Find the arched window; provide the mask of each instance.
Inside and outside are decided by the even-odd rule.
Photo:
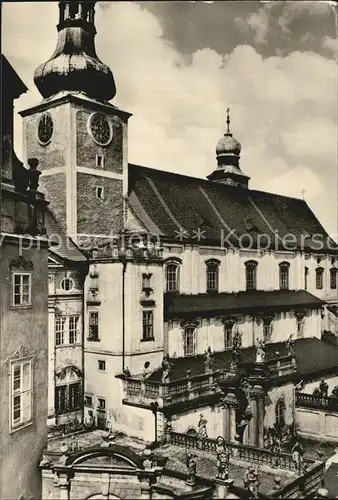
[[[180,265],[180,261],[175,259],[176,260],[168,260],[166,264],[165,271],[166,287],[166,291],[169,292],[178,292],[179,290],[179,277]]]
[[[281,427],[283,427],[285,424],[285,415],[286,407],[285,403],[283,399],[279,399],[276,404],[275,410],[276,424]]]
[[[318,267],[317,269],[316,267],[316,289],[323,289],[323,276],[324,270],[322,267]]]
[[[246,269],[246,290],[248,291],[252,291],[257,289],[257,269],[258,263],[255,261],[248,261],[245,263]]]
[[[219,268],[220,262],[217,260],[213,259],[206,262],[206,284],[207,292],[218,292],[219,286]]]
[[[283,262],[279,264],[279,286],[281,290],[288,290],[289,288],[289,272],[290,264],[287,262]]]
[[[310,268],[306,267],[304,269],[304,289],[307,290],[308,286],[308,281],[309,269]]]
[[[330,288],[332,289],[336,289],[337,287],[337,268],[331,268],[330,271]]]

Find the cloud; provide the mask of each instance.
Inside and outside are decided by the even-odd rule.
[[[250,14],[247,18],[235,18],[234,22],[242,32],[247,33],[252,32],[254,41],[258,44],[266,44],[266,37],[268,33],[270,25],[269,23],[268,8],[264,7],[261,8],[255,13]]]
[[[310,52],[292,52],[285,57],[277,56],[264,58],[250,45],[238,45],[230,54],[220,54],[207,47],[194,53],[189,63],[164,37],[161,25],[156,17],[135,3],[112,2],[96,8],[96,46],[99,57],[113,69],[118,92],[113,104],[133,113],[129,123],[129,161],[136,163],[195,176],[206,176],[216,167],[215,146],[225,127],[225,108],[231,107],[231,129],[243,146],[241,164],[243,171],[251,177],[251,188],[291,191],[298,197],[303,187],[307,192],[306,199],[314,211],[324,217],[323,223],[332,233],[336,233],[336,187],[334,181],[334,170],[336,166],[336,135],[337,131],[336,92],[337,81],[335,60]],[[30,90],[26,95],[19,99],[16,108],[21,109],[37,103],[41,99],[34,87],[32,77],[35,68],[50,57],[56,45],[57,4],[51,3],[8,3],[3,4],[3,49]],[[16,147],[20,155],[20,117],[16,121]],[[322,193],[333,202],[324,205],[320,197]],[[258,19],[251,24],[258,27]]]
[[[325,36],[322,42],[322,44],[323,48],[327,49],[331,52],[333,56],[337,57],[338,55],[338,37],[334,38],[327,36]]]

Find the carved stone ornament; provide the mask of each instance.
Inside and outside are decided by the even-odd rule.
[[[25,346],[21,344],[17,350],[13,353],[14,354],[6,359],[7,363],[25,358],[31,357],[35,354],[32,351],[28,350]]]
[[[184,328],[184,329],[189,327],[196,328],[199,326],[199,322],[196,320],[192,320],[190,321],[182,321],[181,323],[181,327]]]
[[[17,269],[32,270],[33,268],[33,264],[32,262],[27,260],[22,256],[18,256],[16,259],[12,259],[10,263],[10,267],[13,268]]]

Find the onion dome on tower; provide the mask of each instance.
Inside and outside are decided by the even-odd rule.
[[[227,112],[227,121],[226,119],[227,128],[226,132],[222,138],[218,142],[216,146],[217,169],[213,173],[208,176],[208,179],[212,181],[235,186],[242,187],[248,187],[248,182],[250,178],[243,173],[239,166],[239,162],[241,149],[241,143],[235,139],[230,131],[230,111],[228,107]]]
[[[100,61],[96,53],[94,40],[96,33],[94,22],[95,10],[95,1],[61,1],[59,5],[58,41],[55,51],[51,58],[35,70],[34,81],[39,91],[44,98],[48,98],[62,91],[71,92],[82,92],[99,101],[108,101],[117,94],[113,75],[109,67]]]

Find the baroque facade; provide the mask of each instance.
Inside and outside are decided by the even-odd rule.
[[[35,164],[28,171],[16,157],[13,147],[13,112],[14,100],[28,90],[5,57],[1,55],[2,79],[2,143],[1,184],[1,370],[1,421],[0,432],[2,449],[1,464],[1,498],[41,498],[41,482],[38,466],[42,451],[46,445],[47,437],[47,364],[48,322],[47,311],[48,243],[45,233],[45,212],[47,203],[42,193],[38,189],[38,172]]]
[[[36,70],[34,80],[43,98],[41,103],[22,112],[25,158],[37,157],[42,172],[41,185],[49,200],[51,214],[76,251],[75,268],[70,265],[71,259],[50,258],[49,324],[50,354],[53,364],[50,374],[50,415],[68,398],[67,412],[79,419],[72,385],[84,380],[85,420],[103,428],[110,427],[147,440],[163,438],[168,428],[174,433],[199,433],[202,412],[210,437],[222,436],[233,442],[238,435],[242,443],[263,448],[268,430],[275,425],[293,428],[296,423],[295,404],[298,390],[306,391],[307,384],[318,383],[324,375],[335,388],[338,346],[324,339],[323,332],[337,336],[337,282],[338,250],[305,201],[250,189],[249,179],[240,168],[241,145],[232,135],[228,111],[226,130],[216,147],[217,166],[206,179],[197,179],[128,163],[128,121],[132,115],[110,103],[116,92],[113,74],[96,56],[94,41],[96,32],[94,2],[62,2],[59,7],[58,42],[53,56]],[[74,329],[82,329],[81,342],[69,342]],[[65,332],[68,344],[60,347],[60,331]],[[75,284],[71,290],[61,290],[70,280]],[[86,275],[84,255],[88,256],[89,271]],[[69,66],[64,66],[64,53],[69,58]]]

